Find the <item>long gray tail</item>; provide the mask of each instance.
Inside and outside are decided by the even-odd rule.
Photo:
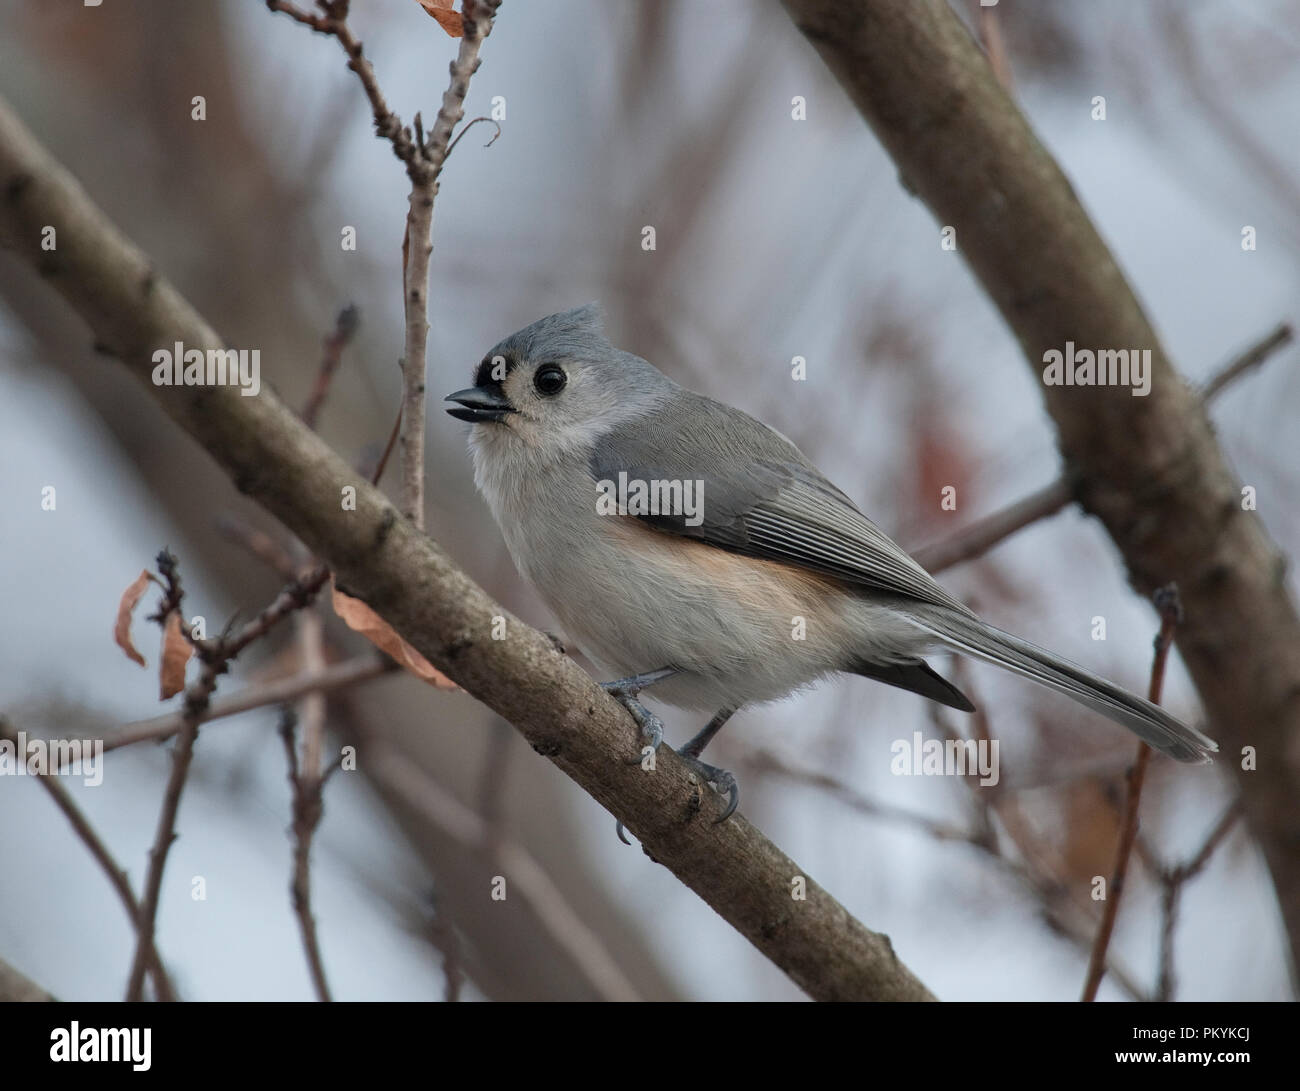
[[[1219,748],[1212,739],[1187,726],[1156,705],[1041,648],[987,624],[976,617],[938,610],[908,614],[910,621],[952,649],[992,663],[1064,694],[1129,729],[1152,747],[1182,762],[1206,763]]]

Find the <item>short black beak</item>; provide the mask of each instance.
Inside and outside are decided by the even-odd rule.
[[[509,414],[516,411],[501,390],[488,387],[471,387],[450,394],[443,400],[457,403],[456,407],[448,407],[446,411],[455,418],[471,422],[499,421]]]

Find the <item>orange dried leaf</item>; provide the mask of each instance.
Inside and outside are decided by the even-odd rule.
[[[123,593],[120,599],[113,634],[115,643],[124,650],[127,656],[143,667],[147,666],[145,659],[131,642],[130,628],[134,609],[150,583],[150,575],[146,569]]]
[[[456,684],[439,671],[397,633],[364,602],[341,592],[332,585],[332,605],[337,615],[353,630],[359,632],[410,673],[439,689],[454,690],[458,688]]]
[[[186,666],[193,653],[193,647],[183,634],[179,613],[174,611],[168,616],[163,633],[160,672],[160,694],[163,701],[184,689]]]
[[[461,14],[452,10],[452,0],[417,0],[427,13],[436,20],[448,35],[454,38],[463,37],[463,19]]]

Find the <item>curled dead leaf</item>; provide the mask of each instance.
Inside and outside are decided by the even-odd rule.
[[[452,9],[452,0],[416,0],[430,16],[434,18],[449,36],[456,38],[463,37],[463,16]]]
[[[130,630],[134,609],[150,583],[151,577],[148,571],[144,570],[140,575],[123,593],[120,599],[113,634],[114,642],[133,660],[143,667],[147,666],[146,660],[135,647],[131,639]]]
[[[181,620],[178,612],[174,611],[168,616],[163,632],[160,671],[160,696],[164,701],[184,689],[186,666],[193,653],[193,647],[183,634]]]
[[[456,691],[459,687],[431,664],[368,606],[360,600],[341,592],[332,584],[332,605],[337,615],[353,630],[359,632],[410,673],[439,689]]]

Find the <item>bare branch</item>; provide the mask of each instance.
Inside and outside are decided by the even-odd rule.
[[[0,961],[0,1002],[6,1003],[21,1002],[54,1002],[57,998],[5,962]]]
[[[1289,323],[1283,322],[1267,335],[1240,353],[1209,380],[1201,390],[1201,397],[1207,403],[1211,401],[1224,389],[1250,371],[1261,366],[1270,356],[1293,341],[1293,329]]]
[[[487,821],[454,797],[378,735],[366,733],[363,744],[367,771],[381,787],[391,791],[433,825],[463,844],[486,852],[500,865],[510,888],[526,898],[561,950],[565,951],[580,967],[598,995],[609,1001],[635,1001],[640,997],[598,935],[588,927],[534,857],[521,845],[498,834]]]
[[[936,543],[913,551],[913,557],[932,574],[981,555],[997,544],[1035,522],[1064,510],[1072,498],[1072,492],[1067,482],[1062,479]]]
[[[290,887],[292,903],[297,919],[314,988],[320,1001],[328,1003],[331,999],[311,903],[310,856],[311,844],[323,812],[322,789],[323,779],[311,766],[299,766],[295,750],[294,730],[296,715],[290,706],[284,706],[280,728],[288,765],[288,777],[292,792],[292,830],[294,838],[294,848]]]
[[[68,820],[74,831],[86,846],[113,887],[124,907],[133,929],[138,927],[139,905],[125,870],[118,864],[87,818],[53,772],[38,777],[39,782]],[[159,1001],[170,1002],[176,999],[175,991],[156,949],[151,941],[146,952],[147,966]],[[9,722],[0,717],[0,736],[16,743],[17,734]]]
[[[462,30],[457,57],[450,66],[450,81],[430,135],[426,141],[419,113],[415,117],[415,139],[388,107],[371,66],[362,56],[362,47],[347,25],[348,3],[335,0],[321,4],[323,15],[305,12],[286,0],[266,0],[270,11],[282,12],[318,32],[335,37],[348,55],[350,68],[358,74],[374,112],[377,133],[391,142],[395,153],[405,164],[411,184],[408,213],[402,249],[402,275],[405,334],[401,428],[402,459],[401,500],[403,514],[420,528],[424,526],[424,447],[428,319],[428,284],[433,208],[438,189],[438,178],[452,146],[451,133],[462,118],[470,80],[479,65],[478,51],[491,29],[500,0],[463,0]]]
[[[348,67],[358,76],[371,107],[377,135],[389,141],[395,154],[407,167],[409,174],[420,160],[419,149],[398,117],[388,106],[381,91],[372,65],[364,56],[362,43],[355,38],[347,24],[348,3],[337,0],[322,5],[323,13],[319,15],[304,11],[288,0],[266,0],[269,11],[287,14],[296,21],[319,33],[336,38],[348,57]]]
[[[1241,784],[1246,814],[1268,862],[1290,941],[1293,966],[1300,963],[1300,809],[1293,805],[1300,787],[1300,614],[1286,580],[1286,561],[1237,481],[1216,439],[1203,401],[1176,371],[1127,279],[1064,174],[1003,88],[947,0],[783,0],[784,5],[891,155],[909,192],[924,200],[938,223],[954,228],[962,256],[1010,326],[1034,375],[1042,379],[1049,356],[1071,342],[1091,350],[1140,351],[1147,396],[1131,397],[1115,387],[1042,383],[1042,397],[1055,425],[1064,466],[1082,507],[1101,521],[1123,557],[1131,584],[1143,595],[1176,581],[1188,613],[1176,636],[1179,650],[1225,754],[1249,747],[1281,757],[1251,770],[1226,763]]]
[[[1107,886],[1101,922],[1093,947],[1082,996],[1083,1002],[1094,1001],[1105,971],[1106,955],[1117,917],[1130,859],[1138,833],[1140,801],[1146,772],[1152,751],[1145,743],[1139,742],[1135,762],[1128,775],[1124,814],[1111,877]],[[1161,627],[1155,639],[1155,649],[1149,687],[1148,699],[1154,704],[1160,704],[1166,663],[1175,628],[1182,619],[1182,609],[1176,586],[1171,585],[1156,596],[1156,604],[1161,616]]]
[[[1173,942],[1181,899],[1185,884],[1201,872],[1235,825],[1242,812],[1240,800],[1234,800],[1208,834],[1200,849],[1187,863],[1162,870],[1157,874],[1162,886],[1162,920],[1160,950],[1155,1000],[1161,1002],[1172,1001],[1175,988]]]
[[[228,665],[241,651],[289,614],[308,605],[329,576],[329,570],[322,566],[284,588],[273,602],[234,634],[194,643],[201,665],[198,679],[186,689],[177,741],[172,753],[172,767],[159,815],[138,917],[137,944],[126,991],[128,1002],[142,999],[143,978],[148,962],[148,954],[153,945],[163,874],[170,847],[176,838],[175,823],[199,728],[220,675],[228,669]]]
[[[311,692],[329,692],[351,687],[396,671],[396,665],[371,654],[364,654],[318,670],[302,672],[285,678],[250,686],[237,694],[212,701],[200,717],[199,723],[205,723],[262,707],[291,702]],[[183,714],[176,713],[127,724],[103,739],[105,752],[144,741],[161,741],[175,735],[181,727]]]
[[[359,315],[355,305],[348,305],[342,309],[337,317],[335,329],[324,339],[322,357],[316,380],[300,415],[305,424],[315,430],[320,410],[328,394],[333,377],[341,361],[342,352],[355,335],[359,322]]]
[[[1052,484],[936,543],[913,551],[913,556],[932,574],[976,557],[1033,523],[1063,510],[1074,498],[1075,488],[1064,477]],[[1294,338],[1291,326],[1284,322],[1231,360],[1205,384],[1201,392],[1202,400],[1208,404],[1228,386],[1259,366]]]

